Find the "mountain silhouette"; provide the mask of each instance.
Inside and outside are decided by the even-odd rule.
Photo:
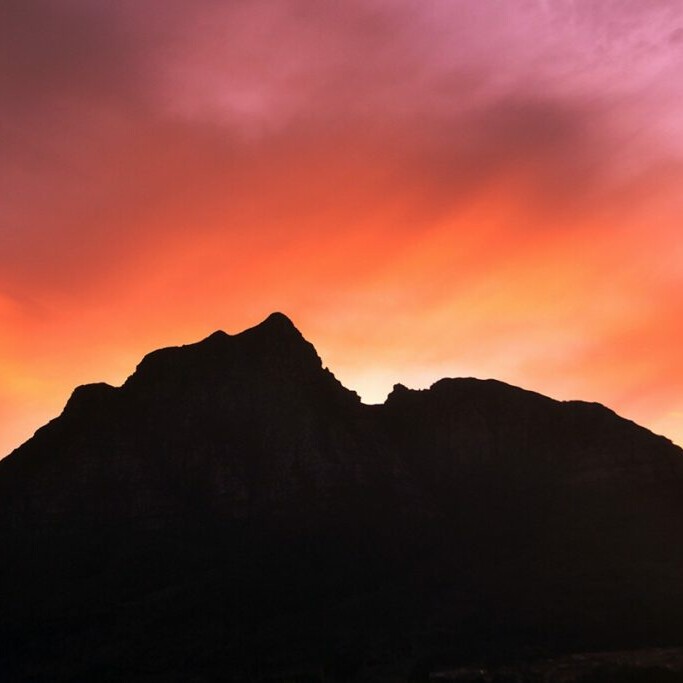
[[[444,379],[419,392],[397,384],[383,405],[367,405],[340,384],[288,318],[276,312],[259,325],[234,336],[219,331],[195,344],[150,352],[121,387],[93,384],[76,388],[61,414],[0,463],[0,681],[404,680],[425,678],[439,666],[512,657],[682,644],[683,625],[683,452],[670,442],[594,403],[558,401],[493,380]]]

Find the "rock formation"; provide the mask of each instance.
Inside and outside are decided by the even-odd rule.
[[[273,314],[258,326],[233,336],[218,331],[197,344],[151,352],[120,388],[97,384],[77,388],[61,414],[0,463],[0,679],[23,681],[386,680],[425,677],[434,667],[513,656],[680,644],[683,630],[683,451],[598,404],[557,401],[492,380],[445,379],[420,392],[397,385],[383,405],[366,406],[322,367],[318,354],[283,314]]]

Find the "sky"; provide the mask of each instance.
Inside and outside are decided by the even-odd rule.
[[[382,402],[395,382],[420,389],[445,376],[493,377],[558,398],[596,401],[683,445],[683,77],[683,0],[112,0],[3,0],[0,10],[0,453],[7,454],[62,409],[75,385],[96,381],[120,385],[150,349],[198,341],[218,328],[235,334],[279,309],[291,318],[339,379],[367,402]]]

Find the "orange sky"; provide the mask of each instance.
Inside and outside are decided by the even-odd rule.
[[[101,2],[94,0],[9,0],[0,7],[0,155],[0,453],[5,455],[61,410],[74,386],[91,381],[123,382],[147,350],[197,340],[218,328],[235,333],[279,309],[290,316],[342,382],[370,402],[382,401],[395,382],[423,388],[442,376],[494,377],[556,397],[596,400],[683,445],[683,239],[683,16],[679,0],[556,0],[482,3],[478,0],[372,0],[324,3],[313,0],[164,0]]]

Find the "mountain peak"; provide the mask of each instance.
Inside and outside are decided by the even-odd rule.
[[[181,395],[185,395],[188,386],[201,387],[204,394],[212,387],[214,391],[231,391],[241,395],[258,389],[269,390],[275,386],[282,387],[284,382],[290,387],[318,387],[312,390],[335,402],[357,405],[361,401],[356,393],[344,388],[328,370],[324,368],[315,348],[283,313],[274,312],[257,325],[233,335],[217,330],[198,343],[160,349],[147,354],[124,385],[128,391],[137,390],[157,396],[168,395],[171,387],[182,387]]]
[[[281,334],[292,335],[293,332],[298,337],[303,337],[299,331],[288,316],[280,312],[273,312],[265,319],[260,323],[246,331],[247,333],[256,331],[263,332],[267,332],[270,334]]]
[[[268,316],[261,324],[275,325],[286,326],[296,329],[293,323],[290,318],[281,312],[275,311]]]
[[[207,337],[206,337],[204,341],[222,341],[230,337],[230,335],[220,329],[215,331]]]

